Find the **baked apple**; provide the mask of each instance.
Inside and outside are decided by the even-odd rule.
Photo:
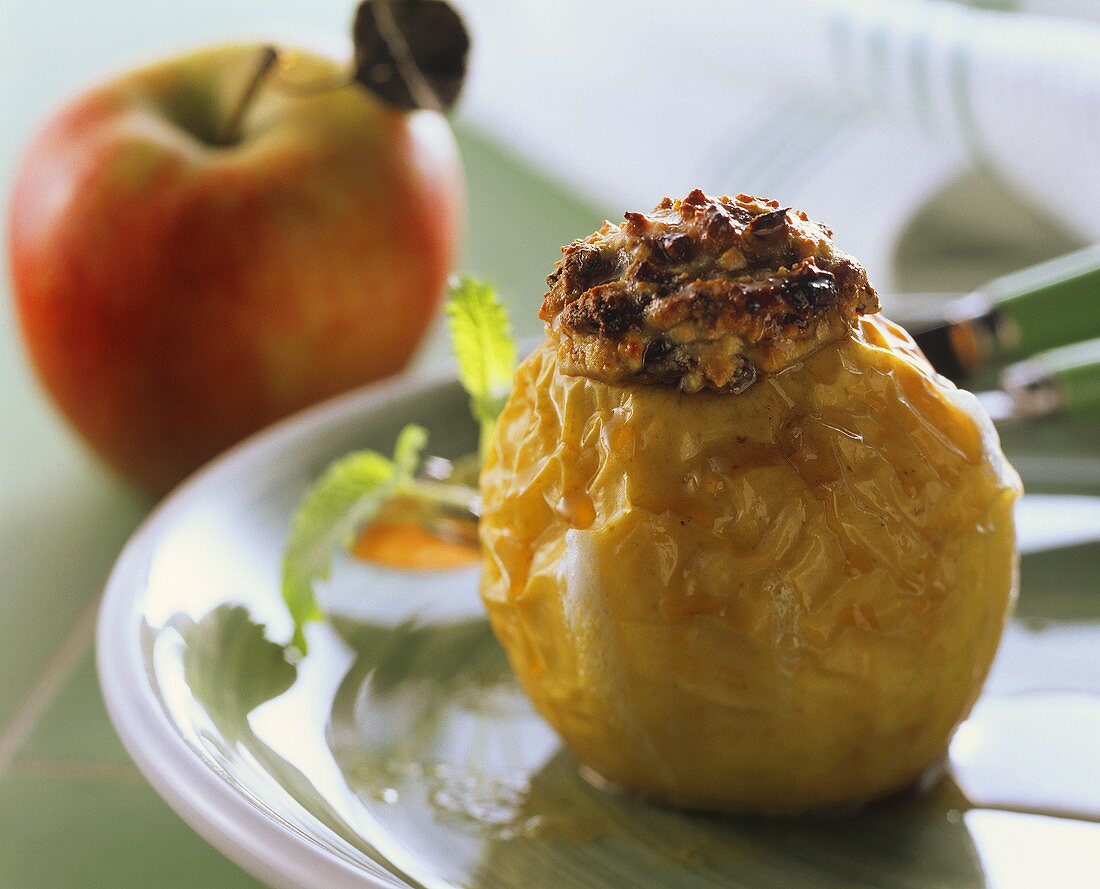
[[[657,801],[695,809],[794,814],[861,803],[907,786],[942,759],[950,737],[979,694],[1013,602],[1017,579],[1013,506],[1022,488],[976,398],[936,374],[905,331],[878,315],[878,299],[860,263],[834,247],[830,229],[772,201],[746,196],[712,198],[696,191],[564,247],[542,306],[548,338],[521,364],[482,471],[483,596],[494,629],[528,695],[583,765],[613,785]]]

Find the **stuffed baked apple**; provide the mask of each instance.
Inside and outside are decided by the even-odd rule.
[[[711,198],[697,191],[565,246],[542,306],[548,337],[519,367],[511,396],[498,422],[482,475],[483,597],[493,625],[527,694],[584,766],[620,788],[669,804],[711,810],[794,813],[859,803],[907,786],[938,761],[981,688],[1013,601],[1017,576],[1012,513],[1021,487],[976,399],[936,374],[905,331],[878,315],[878,299],[861,264],[832,245],[832,232],[801,213],[752,196]]]

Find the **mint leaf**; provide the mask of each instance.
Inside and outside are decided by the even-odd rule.
[[[398,436],[393,461],[374,451],[358,451],[341,458],[329,466],[321,477],[303,496],[295,513],[283,561],[282,594],[294,621],[293,645],[305,655],[307,645],[303,630],[304,624],[322,617],[314,592],[314,584],[330,576],[332,551],[349,546],[361,526],[375,517],[384,505],[412,478],[427,440],[427,433],[422,427],[411,425],[405,427]]]
[[[282,593],[294,622],[293,645],[306,654],[305,624],[323,617],[315,596],[315,584],[330,577],[332,552],[350,545],[359,529],[376,517],[389,500],[401,494],[438,507],[446,506],[477,516],[480,504],[476,489],[457,480],[442,482],[415,478],[428,437],[422,426],[408,425],[398,434],[392,459],[370,450],[352,453],[334,462],[303,496],[295,513],[283,560]],[[470,397],[471,412],[481,426],[480,453],[484,458],[498,416],[510,393],[518,356],[507,313],[490,285],[465,277],[451,288],[446,308],[461,382]]]
[[[484,458],[497,418],[510,394],[517,358],[517,351],[506,310],[490,285],[465,276],[451,287],[446,307],[454,350],[458,360],[460,381],[470,397],[472,414],[481,426],[480,451]]]
[[[408,424],[399,433],[396,440],[393,460],[396,472],[401,482],[406,482],[412,479],[420,464],[422,454],[428,442],[428,434],[425,428],[415,424]]]

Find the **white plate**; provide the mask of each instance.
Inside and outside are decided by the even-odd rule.
[[[278,592],[279,557],[291,511],[302,490],[331,459],[357,447],[390,450],[397,429],[413,420],[429,426],[432,453],[456,457],[476,445],[465,397],[453,381],[400,381],[339,398],[270,429],[223,456],[170,496],[132,537],[109,580],[97,634],[100,675],[111,716],[136,763],[171,806],[220,851],[272,886],[332,888],[404,886],[557,889],[568,887],[783,886],[1069,886],[1096,864],[1100,791],[1093,762],[1100,739],[1099,603],[1080,584],[1081,565],[1095,564],[1096,546],[1079,547],[1064,561],[1036,563],[1040,583],[1065,587],[1063,599],[1090,619],[1011,630],[987,695],[954,746],[955,776],[924,797],[904,797],[850,818],[826,821],[696,818],[601,793],[578,778],[572,762],[517,690],[477,603],[475,570],[410,576],[340,559],[324,598],[341,619],[309,628],[311,654],[296,666],[282,657],[291,626]]]

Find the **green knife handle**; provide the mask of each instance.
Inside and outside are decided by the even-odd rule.
[[[1002,359],[1027,356],[1088,337],[1100,336],[1100,243],[1021,271],[996,279],[983,288],[984,294],[1014,330],[1000,355]]]
[[[1037,361],[1044,366],[1049,374],[1055,379],[1064,410],[1068,414],[1077,416],[1100,417],[1100,337],[1050,350],[1037,357]]]

